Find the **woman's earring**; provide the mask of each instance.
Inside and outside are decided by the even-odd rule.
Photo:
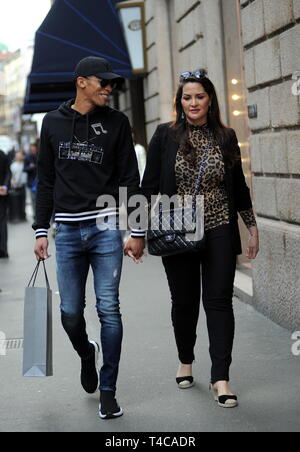
[[[185,114],[183,110],[182,112],[181,119],[184,120],[185,118]]]

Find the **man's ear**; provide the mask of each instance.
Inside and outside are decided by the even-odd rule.
[[[86,86],[87,82],[86,78],[82,77],[77,77],[76,82],[76,87],[79,88],[84,89]]]

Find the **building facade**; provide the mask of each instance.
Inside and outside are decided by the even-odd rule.
[[[223,122],[236,131],[242,153],[243,167],[252,195],[260,233],[260,252],[252,263],[242,256],[239,260],[239,268],[246,276],[245,300],[276,322],[285,327],[294,329],[300,326],[300,218],[300,115],[298,82],[300,78],[300,0],[145,0],[148,71],[143,80],[143,90],[146,138],[148,143],[158,124],[173,120],[173,101],[180,73],[187,70],[206,69],[217,90]],[[132,119],[132,94],[128,83],[127,90],[119,97],[119,107]],[[244,250],[247,245],[248,233],[241,221],[240,226]]]
[[[27,76],[30,70],[33,52],[33,45],[31,44],[16,51],[6,60],[4,65],[5,87],[6,92],[5,101],[5,112],[6,118],[5,123],[8,129],[8,134],[17,139],[18,135],[21,131],[22,110],[26,87]]]
[[[27,76],[29,72],[33,53],[33,45],[30,44],[14,52],[5,54],[0,62],[0,126],[2,134],[8,135],[16,142],[20,142],[20,135],[22,128],[22,111],[26,87]]]
[[[5,62],[11,55],[6,45],[0,42],[0,135],[5,135],[7,134],[7,130],[5,126],[5,96],[6,92],[5,81],[5,75],[4,70]]]
[[[257,118],[250,119],[251,136],[250,140],[252,172],[253,195],[261,238],[261,250],[253,265],[254,304],[261,311],[280,324],[293,329],[300,328],[300,260],[298,251],[300,247],[300,94],[298,82],[300,75],[300,0],[256,0],[241,2],[241,17],[243,36],[243,46],[248,94],[248,104],[257,104]]]

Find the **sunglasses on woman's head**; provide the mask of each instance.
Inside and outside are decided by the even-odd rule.
[[[207,71],[205,70],[198,70],[194,72],[191,72],[187,71],[180,74],[180,82],[181,82],[190,78],[194,78],[199,79],[203,78],[207,76]]]

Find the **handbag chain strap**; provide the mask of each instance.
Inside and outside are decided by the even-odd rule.
[[[207,163],[206,158],[208,154],[208,150],[206,147],[204,152],[202,160],[200,164],[194,192],[192,196],[193,198],[192,203],[192,207],[193,211],[196,211],[196,198],[198,194],[200,191],[201,180],[203,176]],[[162,203],[159,202],[159,227],[161,230],[162,222]],[[182,210],[182,214],[184,217],[184,214]]]
[[[195,186],[195,190],[193,194],[193,209],[195,209],[196,205],[196,196],[199,194],[200,190],[201,180],[203,176],[205,169],[207,165],[207,161],[206,158],[208,154],[208,152],[207,148],[206,148],[203,154],[203,157],[199,167],[199,171],[196,182]]]

